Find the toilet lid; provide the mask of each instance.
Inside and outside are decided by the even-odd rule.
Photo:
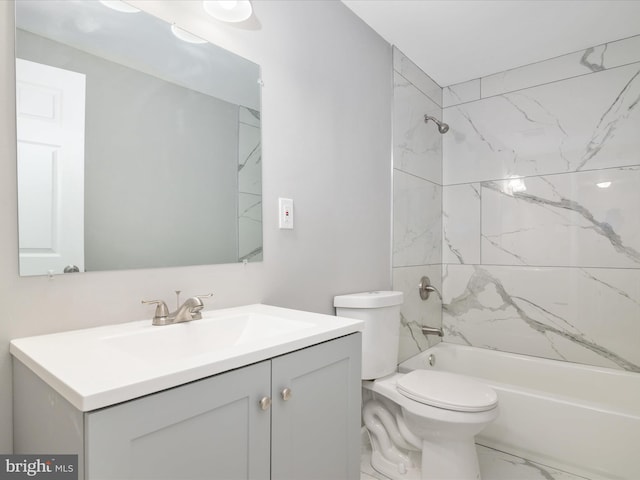
[[[413,400],[427,405],[450,410],[465,412],[476,412],[489,410],[495,407],[498,401],[496,392],[490,387],[471,378],[451,373],[431,370],[415,370],[402,376],[397,382],[396,388],[403,395]]]

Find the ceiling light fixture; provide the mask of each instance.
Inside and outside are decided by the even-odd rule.
[[[252,7],[249,0],[203,0],[203,7],[207,14],[218,20],[234,23],[245,21],[252,15]]]
[[[207,43],[207,41],[179,27],[174,24],[170,26],[172,34],[179,39],[188,43],[197,44],[202,44]]]
[[[120,0],[100,0],[101,4],[113,10],[125,13],[136,13],[140,12],[140,10]]]
[[[610,187],[612,183],[611,181],[605,181],[597,183],[596,182],[596,186],[602,189],[604,189]]]

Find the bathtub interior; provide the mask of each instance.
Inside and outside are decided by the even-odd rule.
[[[432,368],[471,376],[486,382],[498,392],[500,413],[498,418],[476,438],[476,443],[591,479],[640,479],[640,462],[636,459],[640,440],[640,374],[538,358],[446,343],[441,343],[400,364],[399,371],[404,372],[419,368],[427,369]]]

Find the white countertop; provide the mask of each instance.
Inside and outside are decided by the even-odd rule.
[[[159,391],[274,357],[362,330],[363,321],[257,304],[247,306],[202,312],[204,318],[190,322],[163,326],[152,326],[151,319],[87,329],[16,339],[10,342],[10,353],[24,364],[80,411],[90,411]],[[251,325],[243,330],[227,334],[225,330],[234,330],[234,321],[241,325],[241,319],[252,316]],[[216,333],[224,332],[208,339],[207,328],[218,325]],[[276,327],[264,329],[258,324],[262,319],[267,326],[272,319]]]

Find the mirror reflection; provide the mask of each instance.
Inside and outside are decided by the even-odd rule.
[[[118,12],[97,1],[16,1],[16,75],[20,260],[20,275],[59,274],[65,272],[164,267],[262,260],[260,91],[259,66],[140,11]]]

